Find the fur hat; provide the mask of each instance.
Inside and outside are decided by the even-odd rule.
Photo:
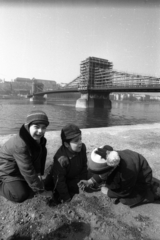
[[[49,121],[47,116],[45,112],[39,110],[35,110],[33,111],[32,111],[27,115],[25,123],[25,126],[28,127],[32,124],[42,124],[46,125],[46,128],[49,124]]]
[[[91,171],[92,172],[97,174],[101,174],[106,172],[114,167],[115,167],[119,164],[120,160],[120,158],[117,152],[113,150],[114,149],[110,146],[106,145],[99,148],[94,149],[91,154],[91,158],[89,160],[89,168]],[[108,153],[107,155],[107,151],[111,151]]]
[[[74,138],[80,135],[81,134],[81,130],[78,128],[79,127],[73,124],[67,124],[67,125],[63,127],[61,133],[61,137],[62,141],[69,140]]]

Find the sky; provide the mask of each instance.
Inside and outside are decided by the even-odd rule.
[[[114,70],[132,73],[160,77],[160,5],[159,1],[142,0],[130,2],[129,0],[125,2],[117,1],[80,1],[57,1],[44,1],[38,2],[21,0],[21,1],[0,1],[0,78],[8,80],[14,79],[20,77],[54,80],[58,83],[69,83],[80,75],[80,62],[89,57],[96,57],[106,59],[112,62]]]

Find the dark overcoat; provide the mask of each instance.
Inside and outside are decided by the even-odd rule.
[[[15,135],[8,140],[0,149],[0,181],[5,182],[9,182],[13,181],[18,180],[26,181],[31,189],[34,191],[38,191],[42,189],[42,183],[37,175],[43,175],[44,173],[45,164],[47,152],[46,146],[46,140],[43,136],[41,139],[41,143],[39,144],[33,139],[27,130],[24,125],[20,129],[19,134]]]
[[[86,148],[85,144],[82,144],[82,148],[80,152],[76,153],[71,153],[66,147],[62,146],[61,146],[57,152],[54,157],[54,163],[52,168],[55,186],[62,200],[65,201],[71,198],[72,194],[79,193],[79,189],[77,184],[80,180],[85,179],[86,181],[87,177],[87,161]],[[60,162],[57,160],[62,156],[66,156],[68,160],[68,164],[65,167],[61,166]]]
[[[153,194],[151,190],[152,176],[152,170],[147,161],[142,155],[136,152],[129,150],[124,150],[122,151],[118,151],[118,153],[120,157],[120,163],[118,166],[111,169],[107,172],[103,174],[99,175],[93,175],[93,180],[99,183],[103,181],[105,181],[106,185],[108,188],[108,196],[111,198],[117,198],[123,203],[130,206],[133,206],[140,203],[141,202],[146,198],[150,199],[152,202],[153,198]]]

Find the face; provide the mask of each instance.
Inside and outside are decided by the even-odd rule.
[[[70,151],[75,152],[80,152],[82,147],[82,136],[80,135],[76,137],[71,140],[69,144],[67,143],[65,143],[65,145]]]
[[[30,126],[29,131],[29,132],[31,136],[35,141],[40,142],[41,137],[43,137],[45,133],[46,129],[46,125],[42,124],[38,124],[34,125],[34,124]]]

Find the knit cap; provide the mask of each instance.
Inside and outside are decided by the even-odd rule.
[[[28,126],[28,128],[31,123],[34,124],[42,124],[46,125],[46,128],[49,124],[49,121],[47,116],[46,113],[40,110],[36,110],[32,111],[27,115],[25,123],[25,126]]]
[[[62,141],[67,140],[73,139],[74,138],[80,135],[81,134],[81,130],[78,128],[79,127],[73,124],[67,124],[67,125],[63,127],[61,133],[61,137]]]
[[[108,145],[102,146],[93,150],[91,154],[91,159],[90,157],[88,165],[91,172],[98,174],[101,174],[106,172],[112,168],[118,165],[120,161],[120,159],[118,154],[115,150],[114,152],[113,149],[111,146]],[[110,151],[111,158],[107,156],[107,151]]]

